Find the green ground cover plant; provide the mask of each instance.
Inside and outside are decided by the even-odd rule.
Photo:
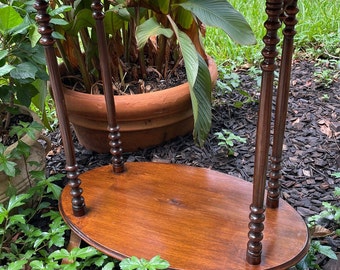
[[[322,243],[321,240],[326,237],[334,235],[340,236],[340,207],[333,203],[323,202],[323,209],[320,213],[310,217],[308,220],[308,226],[312,233],[311,232],[312,239],[310,248],[308,253],[305,257],[296,267],[296,269],[301,270],[315,269],[320,270],[322,269],[317,262],[317,254],[322,254],[327,257],[331,259],[337,260],[337,256],[330,246]],[[324,219],[330,221],[332,225],[330,229],[324,227],[319,224]],[[340,188],[336,186],[334,193],[334,198],[340,198]],[[334,173],[333,176],[337,178],[340,177],[339,173]]]
[[[59,196],[61,189],[55,182],[60,179],[63,175],[57,175],[47,178],[45,177],[45,173],[41,171],[31,171],[31,177],[37,180],[37,185],[29,189],[26,193],[17,195],[12,195],[7,204],[0,204],[0,269],[16,270],[27,269],[28,266],[31,269],[83,269],[88,266],[102,267],[99,269],[113,269],[114,262],[105,255],[102,254],[92,247],[76,248],[69,252],[64,247],[67,242],[67,237],[69,229],[62,219],[59,212],[52,206],[51,201],[56,200]],[[46,224],[44,229],[40,224],[38,227],[34,219],[38,219]],[[62,258],[70,261],[70,264],[61,265]]]
[[[318,58],[327,56],[339,60],[340,50],[339,45],[340,35],[339,12],[340,0],[316,0],[312,1],[306,0],[298,0],[298,6],[300,11],[297,15],[298,23],[296,27],[297,33],[295,40],[296,52],[302,54],[306,57]],[[222,35],[219,29],[207,28],[207,36],[205,40],[205,45],[208,53],[213,56],[218,64],[224,64],[230,66],[234,65],[239,66],[248,63],[256,64],[262,59],[261,52],[263,45],[262,39],[265,33],[263,24],[267,17],[264,12],[265,6],[265,1],[261,0],[255,0],[250,2],[245,0],[230,0],[229,2],[238,10],[242,13],[251,26],[257,39],[257,45],[253,46],[244,46],[246,47],[237,46],[228,38]]]
[[[223,130],[221,132],[217,132],[214,134],[216,137],[218,141],[218,145],[226,149],[228,157],[229,156],[233,156],[235,153],[234,149],[233,148],[236,142],[237,143],[246,143],[246,138],[243,138],[237,135],[232,132],[225,129],[221,129]]]

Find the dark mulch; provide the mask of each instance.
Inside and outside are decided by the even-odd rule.
[[[339,205],[339,200],[333,196],[334,187],[340,186],[340,180],[330,175],[340,171],[340,155],[339,151],[340,125],[340,85],[339,76],[334,76],[334,80],[328,85],[319,81],[315,74],[330,68],[327,64],[319,65],[312,61],[294,61],[292,76],[292,83],[287,122],[286,134],[283,157],[283,164],[282,196],[305,218],[318,213],[322,210],[322,202],[328,202]],[[245,98],[236,91],[223,95],[218,95],[214,102],[212,131],[204,147],[200,148],[194,144],[191,135],[176,139],[161,146],[125,154],[126,159],[132,161],[141,161],[145,160],[170,162],[210,168],[237,176],[252,181],[254,160],[254,146],[258,104],[254,102],[245,103],[241,108],[236,108],[231,104],[236,100],[245,101]],[[77,154],[79,165],[81,171],[110,162],[110,156],[89,152],[77,144]],[[223,129],[227,129],[238,135],[247,139],[247,144],[236,143],[234,147],[235,155],[228,158],[227,150],[220,147],[214,133]],[[60,147],[60,137],[57,131],[52,137],[55,148],[54,153],[48,157],[48,169],[50,173],[62,171],[64,166],[62,155],[58,154]],[[255,79],[245,71],[239,70],[241,84],[240,88],[247,91],[253,98],[258,98],[258,86]],[[336,251],[340,252],[340,242],[339,237],[328,237],[321,239]],[[329,265],[325,267],[324,263],[333,263],[320,256],[320,263],[324,269],[331,269]]]

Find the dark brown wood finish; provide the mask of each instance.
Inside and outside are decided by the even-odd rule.
[[[62,194],[60,205],[62,215],[73,231],[90,244],[109,255],[119,259],[134,255],[149,259],[158,254],[170,262],[172,269],[210,270],[241,269],[285,269],[297,263],[306,254],[308,247],[308,230],[304,222],[297,212],[284,201],[280,201],[280,209],[267,209],[265,225],[267,229],[263,243],[263,259],[259,266],[251,266],[246,262],[247,232],[249,205],[253,188],[252,184],[232,176],[206,169],[174,164],[127,162],[125,173],[113,175],[110,165],[94,169],[82,175],[82,186],[86,195],[88,213],[81,218],[73,217],[68,187]]]
[[[264,195],[265,189],[268,158],[270,139],[270,132],[272,105],[273,86],[274,78],[274,72],[276,68],[276,58],[278,54],[276,47],[279,41],[277,32],[281,25],[280,16],[283,11],[283,0],[266,0],[266,11],[268,18],[264,25],[268,32],[263,39],[265,46],[262,52],[264,59],[261,65],[262,71],[261,91],[260,106],[257,126],[255,159],[254,172],[254,186],[252,203],[250,207],[251,212],[249,218],[249,237],[247,253],[247,261],[251,264],[257,264],[261,263],[262,243],[264,226],[263,224],[265,217]]]
[[[119,131],[115,115],[114,99],[112,89],[111,75],[107,67],[109,63],[103,22],[102,4],[100,0],[93,1],[92,8],[96,24],[102,75],[104,86],[109,125],[111,152],[113,156],[113,166],[105,166],[91,170],[81,175],[82,183],[78,177],[77,168],[58,67],[53,47],[54,41],[51,35],[52,30],[49,24],[49,17],[46,12],[47,2],[36,0],[35,6],[38,11],[37,19],[42,37],[41,42],[44,46],[66,155],[69,184],[63,191],[59,203],[61,214],[74,233],[87,242],[110,256],[121,259],[131,256],[136,256],[149,259],[158,254],[170,262],[172,269],[285,269],[297,263],[307,253],[309,245],[309,233],[304,221],[288,203],[279,198],[279,184],[282,149],[293,48],[294,27],[296,23],[297,0],[267,0],[266,5],[267,20],[264,24],[268,32],[264,38],[265,47],[263,51],[261,95],[256,145],[254,180],[253,184],[226,174],[207,169],[172,164],[152,163],[123,163]],[[279,41],[277,32],[281,25],[281,19],[286,26],[284,30],[284,44],[278,91],[274,137],[274,144],[272,158],[272,170],[267,199],[269,208],[265,210],[264,201],[269,148],[274,75],[277,53],[276,46]],[[82,194],[86,197],[86,212],[84,200]]]
[[[279,181],[281,177],[281,166],[284,134],[288,104],[290,81],[292,58],[294,48],[293,45],[293,38],[296,33],[294,29],[297,22],[296,15],[298,11],[297,6],[297,0],[285,1],[291,3],[285,3],[285,5],[283,21],[286,26],[283,31],[284,37],[281,63],[279,77],[279,82],[277,94],[275,113],[274,133],[271,160],[271,169],[270,178],[268,182],[268,190],[266,203],[267,207],[274,208],[278,207],[280,194],[280,185]]]
[[[120,138],[119,128],[116,120],[115,113],[115,107],[113,91],[112,82],[112,78],[109,66],[110,65],[109,60],[107,56],[109,55],[105,36],[103,20],[104,14],[102,10],[103,6],[100,0],[96,0],[98,1],[93,1],[92,7],[93,11],[93,16],[96,21],[96,32],[98,39],[98,48],[100,60],[101,69],[102,77],[104,85],[104,92],[107,112],[108,124],[110,152],[112,154],[113,160],[112,164],[114,173],[119,173],[123,172],[124,168],[124,164],[122,156],[122,150]]]
[[[82,190],[80,187],[81,182],[78,177],[79,175],[77,167],[73,143],[68,117],[66,112],[66,108],[62,88],[62,84],[54,47],[54,40],[52,36],[53,31],[49,24],[50,20],[50,17],[47,13],[48,2],[43,0],[35,2],[34,6],[37,11],[36,21],[39,23],[39,32],[42,36],[40,42],[44,47],[52,91],[55,102],[56,110],[66,158],[66,165],[67,177],[69,180],[69,184],[71,188],[72,199],[69,203],[72,201],[73,213],[76,216],[81,216],[85,214],[85,203],[82,194]]]

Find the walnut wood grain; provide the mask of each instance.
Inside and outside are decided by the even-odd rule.
[[[274,208],[278,207],[280,195],[280,185],[279,181],[281,178],[281,166],[285,127],[288,108],[288,102],[290,86],[292,60],[293,50],[294,52],[293,40],[296,33],[295,26],[297,24],[296,15],[298,13],[297,0],[285,1],[285,8],[282,17],[285,27],[283,30],[283,45],[281,62],[279,76],[275,110],[274,132],[271,159],[271,168],[270,177],[268,182],[267,197],[266,203],[267,207]]]
[[[172,269],[224,269],[284,269],[297,263],[308,251],[308,230],[303,220],[293,208],[282,200],[278,209],[267,209],[266,215],[261,265],[252,266],[246,262],[246,256],[249,206],[252,199],[252,184],[237,178],[211,170],[180,165],[156,163],[126,163],[126,172],[119,174],[113,174],[111,165],[94,169],[81,175],[82,186],[87,203],[86,215],[76,218],[72,212],[70,188],[66,187],[62,193],[60,207],[62,215],[74,232],[91,245],[111,256],[121,259],[132,255],[149,259],[157,254],[169,261]]]
[[[40,43],[44,48],[47,66],[48,71],[50,75],[50,83],[52,91],[62,139],[65,152],[67,177],[69,181],[69,184],[72,188],[72,192],[73,198],[72,202],[74,215],[79,216],[84,215],[85,204],[80,185],[81,183],[78,178],[79,175],[76,161],[74,148],[67,110],[65,104],[62,88],[62,84],[54,47],[55,40],[52,36],[53,29],[50,25],[50,16],[47,12],[48,2],[41,0],[36,0],[33,7],[37,10],[36,20],[39,26],[38,31],[41,35]]]
[[[123,171],[124,165],[122,154],[122,150],[120,136],[119,128],[116,117],[116,111],[115,107],[114,96],[112,93],[113,86],[112,85],[112,78],[110,66],[110,60],[107,56],[109,55],[108,50],[108,46],[106,40],[106,34],[104,30],[104,24],[103,20],[105,15],[103,11],[103,5],[100,0],[97,0],[92,2],[93,17],[96,22],[96,32],[98,40],[98,49],[100,61],[104,90],[105,99],[107,115],[109,136],[110,152],[112,155],[112,166],[115,173],[119,173]]]
[[[263,41],[265,45],[262,51],[263,59],[261,66],[262,71],[260,96],[257,127],[256,134],[255,159],[254,165],[253,194],[251,206],[250,208],[251,212],[249,216],[249,240],[247,244],[248,248],[246,258],[249,263],[254,264],[260,264],[262,251],[262,242],[263,236],[262,232],[264,228],[264,214],[265,208],[264,203],[265,189],[267,177],[268,157],[270,141],[272,108],[274,73],[276,66],[276,58],[278,54],[277,45],[279,43],[278,30],[281,26],[280,17],[283,11],[283,0],[266,0],[266,12],[268,17],[264,24],[266,31]]]

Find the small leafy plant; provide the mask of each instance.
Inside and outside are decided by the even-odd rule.
[[[338,80],[340,76],[340,73],[339,68],[340,62],[339,60],[331,59],[319,59],[315,66],[317,68],[315,72],[314,71],[315,81],[319,84],[327,88],[328,87],[334,82]]]
[[[308,219],[309,225],[309,227],[315,226],[317,222],[321,219],[325,218],[334,222],[339,228],[340,226],[340,207],[337,206],[328,202],[323,202],[322,205],[324,209],[320,214],[316,215],[313,216]],[[339,197],[340,195],[340,189],[339,187],[335,187],[334,196]],[[340,229],[335,230],[340,237]],[[336,175],[338,174],[334,174],[332,175]]]
[[[313,269],[322,270],[322,268],[316,263],[317,259],[316,255],[319,253],[324,255],[332,259],[337,259],[337,257],[333,250],[332,250],[330,246],[326,246],[321,244],[320,241],[312,241],[310,248],[307,255],[305,257],[298,265],[296,265],[295,269],[300,270],[306,270]]]
[[[15,194],[16,192],[11,182],[18,183],[15,178],[27,179],[29,186],[33,186],[34,182],[29,171],[34,169],[38,169],[44,167],[35,159],[29,159],[31,150],[30,146],[27,144],[29,140],[36,141],[43,127],[40,123],[34,121],[30,123],[21,121],[17,125],[12,127],[8,135],[11,140],[15,139],[16,143],[12,144],[9,146],[5,145],[6,141],[0,142],[0,180],[2,184],[1,194],[10,196]],[[6,187],[4,183],[8,181],[8,187]]]
[[[330,175],[334,176],[336,178],[340,178],[340,172],[336,172]],[[336,190],[336,196],[340,196],[340,195]]]
[[[328,202],[323,202],[324,210],[319,214],[312,216],[308,219],[308,226],[312,232],[312,238],[318,238],[332,235],[336,237],[340,237],[340,207],[337,206]],[[321,254],[331,259],[337,260],[337,256],[330,246],[324,245],[321,241],[317,240],[312,240],[310,248],[308,253],[302,261],[294,268],[300,270],[315,269],[320,270],[322,269],[317,262],[317,255]],[[333,230],[329,230],[318,224],[319,221],[325,219],[331,221],[334,225]],[[339,197],[340,195],[340,188],[335,186],[334,196]],[[338,177],[340,176],[338,173],[334,173],[333,176]]]
[[[230,71],[223,67],[219,67],[219,72],[220,74],[219,79],[217,82],[217,90],[221,96],[231,92],[235,89],[239,87],[241,82],[240,79],[239,75],[236,72]]]
[[[64,232],[68,229],[57,212],[51,210],[48,214],[43,215],[42,211],[51,205],[42,199],[47,198],[56,198],[60,193],[60,187],[52,183],[60,177],[56,176],[45,179],[43,172],[30,172],[35,179],[40,179],[40,181],[26,193],[12,196],[6,204],[0,204],[0,263],[4,268],[0,269],[22,269],[23,265],[28,265],[30,261],[46,256],[49,248],[56,247],[60,247],[64,245]],[[41,218],[45,218],[49,215],[53,222],[49,223],[49,228],[43,231],[31,224],[32,219],[36,217],[41,212]],[[37,208],[27,207],[28,203],[32,201],[32,197],[37,204]]]
[[[133,256],[129,258],[127,258],[121,261],[119,265],[122,270],[136,270],[134,269],[141,270],[152,270],[163,269],[167,269],[170,265],[166,260],[162,259],[158,255],[154,257],[149,261],[143,258],[139,259],[137,257]]]
[[[227,149],[228,153],[228,155],[234,155],[235,153],[233,149],[234,143],[235,142],[246,143],[246,139],[234,134],[234,133],[225,129],[223,129],[221,130],[223,131],[214,133],[214,134],[217,138],[219,140],[218,145],[223,147]]]
[[[0,269],[21,270],[26,267],[31,267],[31,269],[83,269],[86,267],[93,267],[90,269],[113,269],[115,261],[92,247],[75,248],[70,251],[64,250],[69,229],[62,219],[59,212],[54,210],[50,202],[59,198],[61,189],[55,182],[61,179],[62,175],[57,175],[46,178],[44,172],[40,171],[31,171],[32,177],[38,180],[37,184],[26,193],[12,196],[7,204],[0,204]],[[34,198],[34,207],[27,207],[32,200]],[[71,263],[65,264],[60,264],[63,259],[67,260]],[[36,224],[41,222],[47,224],[44,226]]]
[[[329,69],[325,69],[323,70],[319,70],[315,72],[314,73],[315,78],[318,83],[325,86],[325,87],[329,87],[333,82],[333,78],[332,71]]]
[[[220,75],[217,81],[215,90],[218,97],[225,96],[229,93],[236,91],[242,97],[241,100],[234,100],[233,106],[236,108],[242,108],[245,104],[252,103],[257,101],[255,97],[248,91],[244,90],[240,88],[241,82],[241,78],[238,72],[235,72],[233,69],[224,67],[219,67],[219,73]],[[255,79],[258,85],[259,84],[258,80],[262,78],[258,73],[262,71],[252,66],[247,70],[247,74]]]
[[[94,248],[90,246],[81,248],[78,247],[74,248],[70,251],[63,249],[57,250],[50,254],[48,257],[53,263],[58,261],[65,260],[70,263],[66,264],[58,264],[56,268],[52,269],[66,269],[68,270],[83,269],[86,267],[90,267],[90,269],[112,270],[115,265],[115,261],[107,256],[103,254]],[[36,260],[29,265],[35,269],[45,269],[51,265],[49,264],[45,265],[42,261]]]

